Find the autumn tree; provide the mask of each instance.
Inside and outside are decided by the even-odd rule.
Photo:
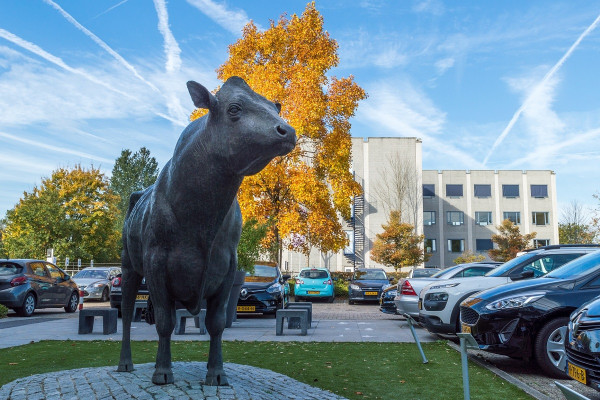
[[[353,77],[339,78],[325,74],[338,64],[337,43],[323,28],[323,19],[313,3],[309,3],[301,16],[293,15],[290,19],[283,14],[277,22],[271,21],[269,29],[260,32],[252,21],[244,27],[242,38],[229,47],[229,59],[216,71],[222,82],[232,76],[240,76],[257,92],[269,99],[282,104],[281,114],[296,130],[298,140],[296,148],[286,156],[275,159],[260,173],[244,179],[238,195],[244,219],[256,219],[260,224],[272,219],[267,239],[275,244],[272,259],[280,261],[282,245],[308,255],[313,247],[325,252],[341,250],[348,242],[338,217],[350,218],[350,200],[362,190],[350,173],[351,140],[349,120],[354,114],[360,100],[366,98],[366,93],[354,81]],[[203,112],[195,111],[191,118],[198,118]]]
[[[146,147],[141,147],[140,150],[134,153],[128,149],[122,150],[121,155],[116,160],[112,171],[112,175],[110,181],[110,187],[113,192],[119,196],[118,209],[117,230],[122,231],[123,222],[129,206],[129,198],[132,193],[146,188],[154,183],[158,176],[158,164],[155,158],[150,155],[150,151]]]
[[[453,260],[454,263],[458,265],[459,264],[470,263],[484,261],[486,257],[484,255],[478,254],[474,254],[471,250],[467,250],[464,252],[459,256]]]
[[[240,239],[237,250],[238,264],[238,270],[240,270],[252,273],[254,270],[255,263],[259,260],[261,252],[261,242],[267,234],[268,226],[267,224],[260,224],[255,220],[250,220],[244,222]]]
[[[429,259],[431,255],[424,253],[423,245],[424,235],[416,235],[414,232],[414,226],[401,221],[401,213],[398,211],[391,211],[389,218],[388,223],[382,225],[383,232],[377,235],[371,253],[371,259],[386,266],[393,267],[396,271],[400,271],[403,266],[413,266],[421,264]]]
[[[533,232],[529,234],[522,235],[518,226],[508,219],[505,219],[497,228],[499,233],[492,235],[491,239],[498,247],[487,252],[492,260],[504,262],[508,261],[516,257],[517,253],[530,247],[530,241],[536,237],[537,233]]]
[[[43,179],[39,187],[35,186],[32,192],[25,192],[23,197],[15,207],[7,212],[5,228],[3,234],[3,242],[7,255],[12,258],[45,258],[47,248],[54,248],[54,252],[58,259],[69,257],[73,259],[81,258],[87,260],[93,259],[98,262],[111,262],[119,259],[118,248],[120,233],[115,228],[118,198],[109,188],[108,179],[97,169],[92,166],[89,170],[79,165],[72,169],[61,168],[53,172],[50,178]]]

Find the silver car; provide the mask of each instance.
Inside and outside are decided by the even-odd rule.
[[[425,278],[409,278],[401,279],[398,283],[397,295],[394,299],[394,303],[396,304],[397,314],[402,314],[406,313],[415,318],[419,317],[418,300],[420,291],[426,286],[431,283],[440,280],[462,277],[471,277],[482,276],[502,263],[496,262],[476,262],[474,263],[467,263],[458,265],[444,269],[429,277]]]
[[[109,301],[110,291],[111,291],[112,279],[122,272],[120,267],[88,267],[75,274],[72,279],[84,293],[84,299],[97,299],[103,302]]]

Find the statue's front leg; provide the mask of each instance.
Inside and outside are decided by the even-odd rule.
[[[226,319],[225,314],[225,306],[228,299],[224,298],[225,299],[211,300],[207,301],[207,313],[205,322],[207,330],[210,336],[210,343],[209,356],[207,364],[207,372],[205,384],[213,386],[224,386],[229,384],[225,373],[223,369],[222,346],[222,334],[225,328]]]
[[[155,370],[152,378],[152,382],[159,385],[169,384],[174,382],[174,380],[171,363],[171,349],[170,347],[171,337],[175,324],[175,309],[174,304],[162,296],[156,296],[152,295],[156,324],[156,329],[159,336],[159,341],[156,359]]]
[[[124,265],[122,276],[122,299],[121,303],[122,323],[123,330],[120,359],[117,372],[132,372],[134,368],[132,360],[130,342],[131,324],[133,317],[135,298],[143,277],[137,274],[130,265],[128,266]]]

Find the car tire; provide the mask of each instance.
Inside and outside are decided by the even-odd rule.
[[[354,301],[350,300],[349,301],[349,305],[353,305],[356,303]]]
[[[105,287],[102,293],[100,300],[101,302],[105,302],[109,301],[109,292],[108,287]]]
[[[30,317],[33,313],[35,309],[36,303],[36,299],[34,294],[30,292],[26,295],[22,306],[16,309],[18,315],[24,317]]]
[[[78,293],[74,291],[71,295],[67,304],[64,308],[66,313],[73,313],[77,311],[79,301],[79,297]]]
[[[329,303],[333,303],[335,298],[335,296],[334,295],[330,296],[328,299],[327,297],[327,302]]]
[[[549,321],[539,332],[534,343],[534,352],[535,358],[539,366],[547,376],[555,378],[569,378],[564,371],[566,363],[566,355],[564,345],[567,331],[567,327],[569,319],[566,316]]]

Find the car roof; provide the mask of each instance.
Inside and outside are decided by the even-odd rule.
[[[299,271],[310,270],[315,270],[330,271],[326,268],[303,268]]]

